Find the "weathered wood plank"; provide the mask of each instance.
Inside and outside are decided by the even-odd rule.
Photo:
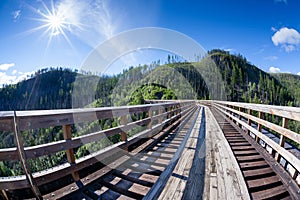
[[[279,182],[280,182],[280,179],[275,175],[269,177],[265,177],[262,179],[256,179],[247,181],[247,182],[249,189],[257,187],[263,186],[274,183]]]
[[[181,199],[183,195],[188,181],[189,175],[192,165],[192,161],[195,155],[195,150],[199,133],[200,123],[201,122],[202,110],[199,115],[192,131],[191,136],[187,141],[186,145],[179,160],[174,169],[171,176],[165,186],[163,190],[158,199]],[[202,186],[198,186],[198,191],[199,189]]]
[[[30,129],[45,128],[52,126],[60,126],[64,125],[97,120],[100,119],[119,117],[126,114],[134,113],[147,112],[151,107],[152,109],[159,108],[169,108],[176,105],[188,106],[194,102],[186,104],[181,104],[180,101],[174,102],[161,103],[132,106],[112,107],[95,108],[73,109],[66,109],[46,110],[24,111],[16,111],[20,121],[19,127],[21,131]],[[13,116],[13,112],[10,111],[6,112],[2,111],[0,114],[0,130],[12,131]]]
[[[254,104],[235,102],[215,101],[212,102],[215,103],[225,105],[236,106],[241,107],[245,109],[249,109],[254,110],[260,112],[271,114],[294,120],[299,121],[300,121],[300,108],[298,107],[279,106],[260,104]]]
[[[207,107],[206,111],[207,119],[206,124],[207,122],[206,130],[208,139],[205,140],[210,140],[211,150],[212,151],[211,155],[213,155],[210,159],[214,160],[214,164],[209,167],[206,171],[210,176],[210,186],[208,194],[204,192],[204,199],[250,199],[246,185],[241,172],[229,145],[226,140],[221,129],[217,123],[210,110]],[[208,160],[207,163],[212,162]],[[208,188],[207,190],[203,191],[208,192]]]
[[[156,183],[147,194],[145,197],[145,199],[154,199],[158,198],[161,193],[163,189],[163,188],[169,179],[170,176],[172,172],[176,166],[181,155],[182,155],[183,149],[184,148],[189,137],[191,133],[191,128],[193,127],[190,127],[185,136],[181,146],[179,147],[174,156],[171,160],[168,166],[163,172]],[[188,117],[185,118],[181,124],[181,128],[179,130],[180,132],[183,128],[184,130],[184,125],[190,120],[192,120],[189,118],[192,117],[193,117],[192,121],[193,120],[192,124],[195,124],[197,116],[194,116],[190,115],[190,117]],[[191,113],[191,114],[196,115],[200,114],[197,112],[199,112],[198,109],[195,113]]]
[[[17,150],[17,148],[15,147],[11,148],[0,149],[0,161],[9,161],[18,160],[19,158]]]
[[[38,145],[31,147],[26,147],[25,150],[27,158],[35,158],[40,156],[47,155],[72,148],[77,148],[85,144],[95,141],[124,132],[129,130],[134,127],[146,124],[150,121],[150,118],[146,118],[135,122],[128,123],[124,125],[101,131],[92,133],[67,140],[63,140],[55,142],[39,145]],[[7,151],[9,152],[5,155],[7,158],[14,159],[18,159],[18,157],[15,157],[12,149],[7,149],[9,150],[4,150],[2,151]],[[157,130],[173,119],[172,117],[171,119],[165,120],[163,123],[159,124],[159,128],[158,129],[155,125],[156,129],[153,130]],[[0,155],[2,150],[1,148],[0,153]]]
[[[252,194],[252,198],[255,200],[256,199],[271,199],[269,198],[276,196],[274,195],[279,195],[285,193],[287,193],[286,188],[282,185],[280,185],[275,188],[270,189],[261,191],[255,192]]]
[[[206,131],[205,126],[206,128],[205,110],[206,109],[202,108],[201,119],[202,120],[198,122],[200,126],[199,128],[198,126],[198,131],[199,131],[196,144],[195,149],[194,157],[192,162],[190,162],[192,165],[189,171],[188,170],[189,173],[187,182],[182,199],[201,199],[203,195],[205,179],[205,171],[206,149],[205,143],[206,135]]]
[[[30,186],[27,180],[25,175],[21,175],[23,176],[7,177],[1,177],[0,180],[0,188],[1,190],[16,189],[29,188]]]

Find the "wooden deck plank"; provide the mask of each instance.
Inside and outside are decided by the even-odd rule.
[[[246,185],[241,172],[228,143],[227,143],[223,133],[209,109],[207,109],[207,130],[207,134],[211,134],[211,138],[212,146],[215,146],[216,169],[217,185],[217,193],[218,191],[217,199],[250,199]],[[214,192],[210,192],[210,199],[216,199],[213,193]],[[211,188],[215,187],[213,182]],[[214,181],[214,179],[211,180]]]
[[[249,189],[256,187],[266,186],[267,185],[275,183],[280,182],[279,178],[275,175],[269,177],[265,177],[260,179],[251,180],[247,181],[247,183],[249,187]]]
[[[238,161],[243,162],[250,161],[255,161],[253,160],[258,161],[264,160],[262,159],[264,158],[260,155],[250,155],[248,156],[239,156],[241,157],[237,156],[236,158]]]
[[[252,150],[246,150],[236,151],[235,149],[234,153],[236,156],[243,155],[258,155],[259,153],[254,149],[255,150],[250,149]],[[239,147],[242,149],[243,149],[243,147]]]
[[[244,177],[247,179],[251,179],[256,177],[269,174],[274,174],[275,176],[275,172],[270,168],[264,168],[262,169],[250,170],[242,172],[244,173]]]
[[[286,188],[282,185],[280,185],[275,188],[269,189],[270,190],[265,190],[253,193],[252,192],[252,197],[254,200],[257,199],[265,199],[272,198],[273,196],[273,199],[275,195],[278,195],[287,193]],[[280,199],[279,197],[278,199]]]
[[[248,151],[254,150],[255,152],[255,148],[251,146],[244,146],[243,148],[237,147],[231,147],[234,152],[239,151],[247,151],[250,150]]]
[[[173,172],[178,162],[181,157],[187,143],[193,131],[193,128],[197,121],[197,117],[199,116],[200,108],[201,107],[197,106],[197,110],[188,118],[181,123],[185,126],[181,126],[183,127],[179,129],[178,135],[180,136],[184,136],[184,141],[183,139],[182,144],[178,149],[171,160],[169,164],[160,176],[158,180],[145,197],[145,199],[158,199],[162,192]]]
[[[241,169],[245,169],[244,170],[248,169],[252,169],[265,168],[270,166],[265,162],[267,161],[262,160],[264,161],[259,161],[248,163],[240,163],[240,165]]]
[[[201,119],[201,112],[194,127],[190,137],[187,142],[186,145],[178,162],[176,165],[172,175],[169,179],[164,188],[164,189],[159,197],[159,199],[181,199],[185,190],[190,170],[192,166],[192,161],[194,157],[200,125]]]

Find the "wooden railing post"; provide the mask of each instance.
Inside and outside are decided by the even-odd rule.
[[[127,138],[127,133],[124,131],[122,131],[121,134],[121,141],[127,142],[128,136]],[[121,115],[121,122],[120,120],[121,125],[126,125],[127,123],[127,115],[123,115],[122,117]],[[127,151],[128,151],[128,146],[124,147],[124,150]]]
[[[178,104],[178,113],[180,116],[181,110],[181,104]]]
[[[171,118],[171,113],[168,113],[167,117],[168,116],[167,118],[169,118],[167,119]],[[168,107],[167,110],[167,112],[169,112],[171,111],[171,107]]]
[[[161,116],[163,113],[163,109],[161,108],[159,108],[159,116],[158,123],[161,124],[163,120],[163,117]]]
[[[231,114],[232,116],[232,114],[230,110],[226,110],[226,113],[227,111],[229,115],[228,116],[231,121],[232,119]],[[231,108],[231,106],[230,105],[226,105],[226,107]]]
[[[150,109],[148,112],[148,115],[150,119],[149,123],[148,124],[148,129],[152,129],[152,120],[153,112],[151,108]]]
[[[122,117],[121,115],[121,125],[126,125],[127,123],[127,115],[123,115]],[[121,141],[127,141],[127,133],[123,131],[121,133]]]
[[[242,108],[240,107],[238,107],[238,111],[241,112],[242,112]],[[241,114],[240,116],[239,114],[238,119],[241,120],[242,118]],[[240,122],[238,126],[241,128],[242,128],[242,124],[241,126]]]
[[[248,125],[251,126],[251,122],[252,123],[250,118],[248,118]],[[251,109],[248,109],[248,113],[250,116],[252,112]],[[247,133],[248,134],[250,134],[250,130],[248,128]]]
[[[68,149],[67,151],[66,149],[66,154],[68,162],[69,163],[72,165],[76,164],[75,156],[74,151],[73,149]],[[71,140],[71,125],[63,125],[62,128],[63,132],[63,136],[65,140]],[[78,172],[74,172],[73,171],[72,176],[74,180],[74,181],[78,181],[80,179],[79,174]]]
[[[258,130],[260,133],[262,130],[262,125],[258,123],[257,131]],[[262,112],[259,112],[258,114],[258,118],[261,119],[262,117]],[[256,138],[255,137],[257,144],[259,142],[259,138],[257,135]]]
[[[280,139],[279,144],[281,147],[284,147],[285,142],[285,138],[287,138],[283,135],[280,135]],[[288,128],[288,120],[287,118],[283,118],[282,123],[282,127],[284,128]],[[276,155],[276,159],[279,163],[281,157],[279,153],[277,153]]]

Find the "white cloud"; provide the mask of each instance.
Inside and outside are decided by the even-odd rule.
[[[281,71],[279,68],[271,67],[269,69],[270,74],[271,73],[280,73]]]
[[[12,73],[12,75],[9,75],[5,72],[0,72],[0,89],[3,85],[10,84],[15,84],[19,82],[27,79],[31,77],[31,75],[35,73],[34,71],[30,72],[26,72],[21,74],[20,73],[19,71],[20,76],[16,76],[17,72],[14,72],[18,70],[16,70],[15,69]]]
[[[275,32],[279,30],[274,27],[271,27],[271,29],[274,33]]]
[[[236,50],[232,48],[225,48],[224,51],[233,52]]]
[[[0,70],[5,71],[14,66],[15,66],[15,63],[2,63],[4,64],[0,64]]]
[[[13,83],[17,83],[24,80],[28,79],[32,76],[31,75],[35,74],[35,71],[31,71],[33,72],[26,72],[21,74],[23,75],[18,76],[14,81]]]
[[[13,20],[16,21],[18,20],[21,15],[21,10],[16,10],[12,12]]]
[[[276,56],[269,56],[264,58],[265,60],[274,61],[278,60],[278,57]]]
[[[273,35],[272,38],[273,44],[276,46],[280,46],[280,47],[285,49],[286,52],[290,52],[295,51],[300,44],[300,34],[297,30],[290,28],[285,27],[283,28],[282,28]]]
[[[291,52],[296,50],[296,46],[292,45],[283,45],[282,48],[284,48],[286,52]]]
[[[118,25],[116,22],[117,17],[112,16],[111,10],[108,6],[107,1],[95,0],[97,1],[87,0],[80,0],[76,1],[72,0],[63,0],[57,4],[57,12],[66,18],[65,20],[71,24],[76,26],[69,29],[71,33],[72,33],[92,46],[96,46],[97,45],[105,39],[112,37],[116,32]]]
[[[15,76],[10,76],[3,72],[0,72],[0,86],[1,88],[3,84],[11,84],[15,81],[17,77]]]
[[[299,72],[296,74],[300,76],[300,72]]]
[[[12,76],[13,75],[17,74],[18,71],[17,70],[13,70],[12,72]]]

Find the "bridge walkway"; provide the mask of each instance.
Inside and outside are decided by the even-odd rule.
[[[87,157],[76,160],[67,167],[73,171],[69,171],[59,168],[54,168],[32,175],[35,186],[43,199],[200,199],[300,199],[299,187],[297,183],[298,171],[298,160],[294,158],[271,142],[257,131],[262,129],[261,125],[257,123],[257,130],[248,122],[249,126],[245,123],[246,117],[264,124],[266,129],[268,123],[233,108],[223,106],[227,102],[214,106],[210,103],[196,104],[188,102],[180,107],[178,103],[155,104],[157,111],[151,111],[151,105],[130,108],[133,113],[148,111],[148,118],[133,123],[138,124],[145,124],[148,128],[138,134],[133,138],[124,137],[124,127],[133,127],[134,124],[123,125],[117,128],[102,131],[109,135],[121,134],[122,142],[111,146]],[[0,179],[1,199],[33,199],[38,196],[31,190],[25,176],[4,178]],[[32,114],[25,113],[20,124],[25,124],[24,129],[33,122],[36,127],[48,126],[49,122],[64,126],[72,120],[69,112],[63,111],[57,115],[66,116],[68,120],[56,121],[47,120],[56,118],[57,113],[46,113],[43,118],[32,120]],[[26,156],[32,157],[45,154],[45,150],[56,152],[52,147],[62,147],[61,142],[46,144],[42,146],[25,148],[24,152]],[[69,146],[66,151],[70,153],[69,148],[82,145],[82,141],[89,142],[97,138],[102,138],[101,132],[79,137],[81,144],[77,142],[77,138],[61,141]],[[102,113],[107,112],[106,116],[97,114],[97,117],[111,117],[110,111],[116,111],[115,115],[121,116],[121,121],[128,114],[124,112],[129,108],[106,108],[96,112]],[[17,159],[16,148],[0,150],[0,160]],[[81,111],[70,111],[77,112],[79,116],[87,116],[94,113],[94,111]],[[287,159],[285,168],[275,159],[281,159]],[[267,146],[263,147],[262,142],[272,146],[271,154],[266,150]],[[289,165],[294,167],[294,173],[287,171]],[[297,138],[298,136],[290,135],[283,132],[286,137]],[[35,154],[29,153],[33,150],[41,153]],[[275,130],[286,130],[275,126]],[[10,123],[4,122],[1,127]],[[161,105],[166,107],[161,111]],[[253,139],[250,134],[256,134]],[[64,178],[60,175],[69,175]],[[19,189],[10,189],[6,187],[17,188]],[[44,178],[49,177],[51,181]]]

